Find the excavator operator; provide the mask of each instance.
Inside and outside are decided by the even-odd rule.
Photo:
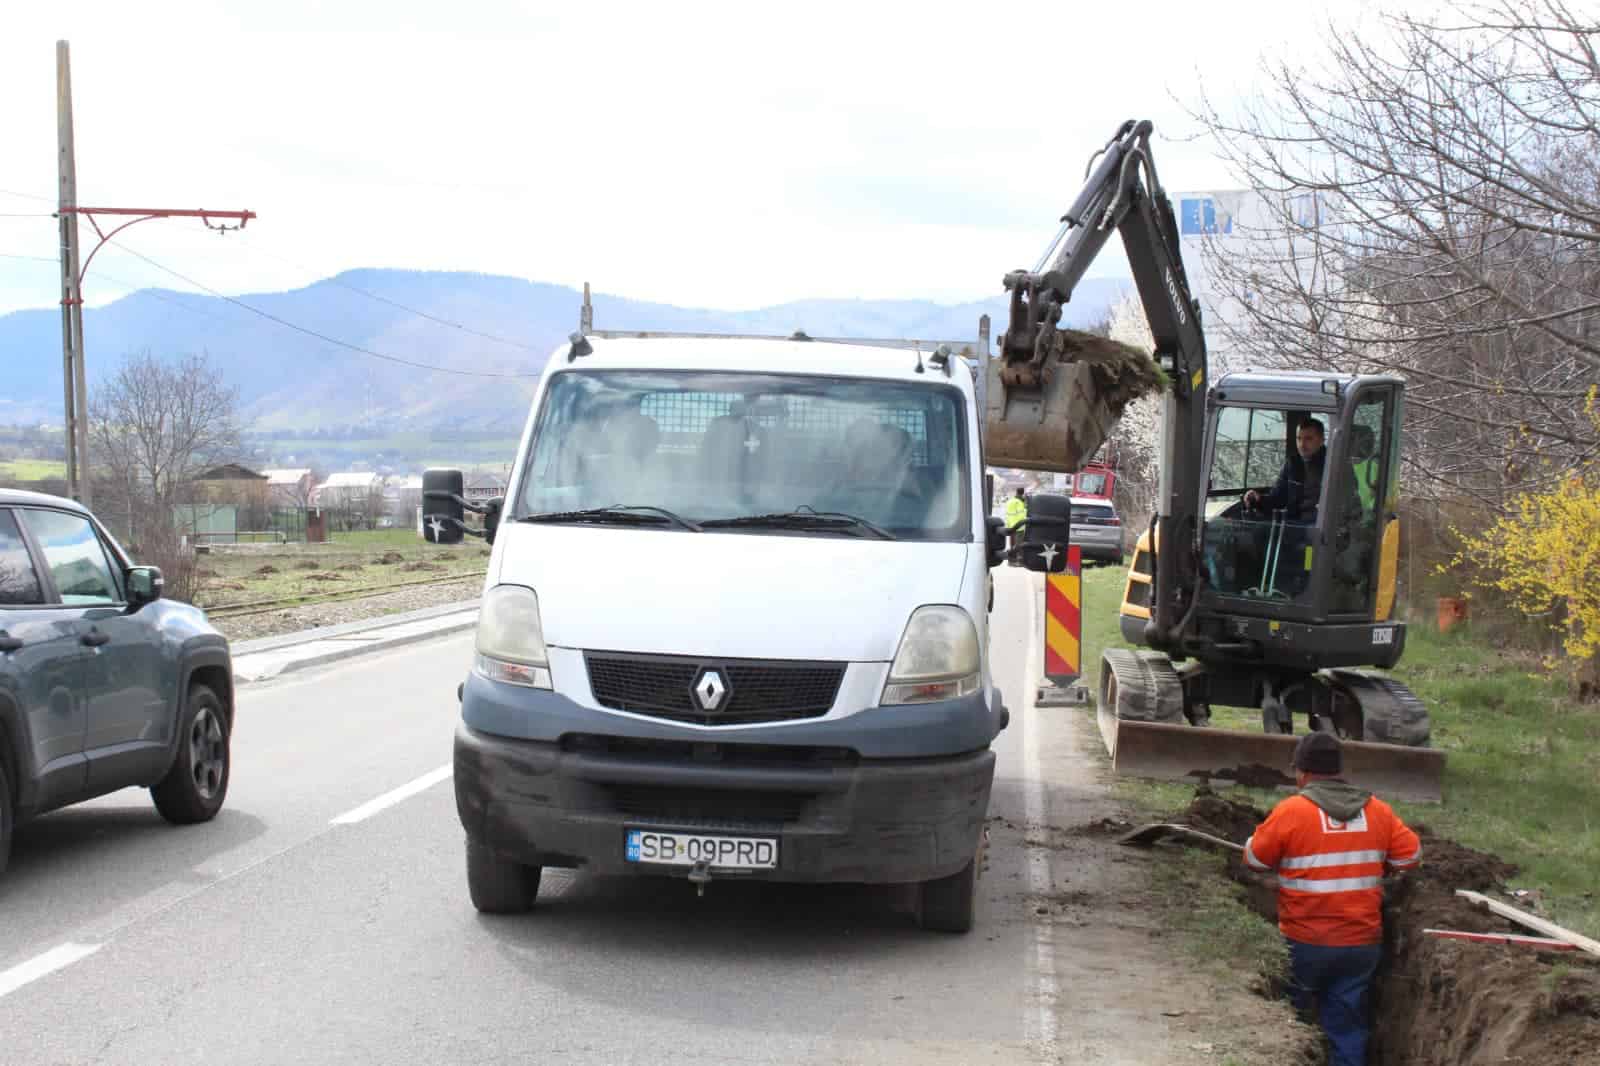
[[[1306,418],[1298,426],[1296,432],[1296,454],[1286,461],[1272,489],[1264,496],[1253,489],[1244,494],[1246,506],[1253,510],[1263,506],[1269,511],[1283,511],[1288,522],[1316,525],[1326,458],[1325,429],[1321,421],[1315,418]]]

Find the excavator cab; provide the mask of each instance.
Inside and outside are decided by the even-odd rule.
[[[1266,617],[1318,627],[1384,622],[1392,609],[1395,573],[1382,567],[1385,541],[1397,548],[1395,506],[1402,381],[1392,377],[1287,373],[1226,375],[1209,394],[1201,532],[1202,610],[1230,617]],[[1351,632],[1348,648],[1323,646],[1324,665],[1391,665],[1399,657],[1402,629],[1384,643],[1374,645],[1371,631]]]

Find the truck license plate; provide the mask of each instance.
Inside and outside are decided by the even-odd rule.
[[[628,862],[687,867],[703,861],[712,868],[731,869],[776,869],[778,856],[778,842],[777,838],[725,836],[637,829],[626,829],[625,834],[625,857]]]

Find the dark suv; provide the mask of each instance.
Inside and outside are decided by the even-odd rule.
[[[131,786],[150,787],[158,812],[173,824],[209,821],[221,809],[229,783],[232,677],[228,644],[196,607],[162,599],[162,576],[157,568],[134,566],[120,546],[81,505],[61,497],[0,489],[0,870],[5,866],[14,825],[27,818]]]

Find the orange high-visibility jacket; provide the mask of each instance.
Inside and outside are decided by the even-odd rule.
[[[1257,871],[1278,871],[1278,910],[1280,931],[1291,940],[1323,946],[1355,946],[1382,942],[1381,880],[1386,868],[1399,869],[1415,866],[1420,858],[1420,839],[1384,801],[1372,796],[1349,820],[1338,820],[1306,796],[1297,794],[1279,803],[1246,843],[1244,857],[1246,864]]]

